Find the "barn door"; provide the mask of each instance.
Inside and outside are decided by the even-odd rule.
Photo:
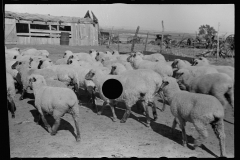
[[[80,37],[81,45],[88,45],[88,41],[87,28],[85,24],[81,24],[79,25],[80,29]]]
[[[17,44],[17,39],[16,30],[16,26],[15,19],[5,19],[5,44]]]

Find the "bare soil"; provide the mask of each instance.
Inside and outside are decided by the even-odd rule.
[[[186,130],[189,145],[186,148],[182,146],[182,139],[181,130],[178,125],[172,134],[170,133],[173,120],[169,105],[164,112],[157,110],[158,116],[158,121],[152,122],[149,128],[145,126],[146,122],[145,116],[138,112],[135,106],[132,107],[132,113],[126,123],[120,123],[120,120],[123,116],[125,108],[123,104],[119,104],[116,110],[118,121],[114,123],[111,118],[112,114],[111,110],[107,106],[102,115],[97,115],[90,104],[86,103],[83,96],[82,105],[79,106],[80,110],[80,123],[81,143],[76,142],[76,129],[71,115],[65,114],[62,118],[58,132],[55,136],[51,136],[42,126],[36,123],[38,119],[37,112],[34,106],[34,96],[30,90],[29,93],[24,100],[19,101],[20,93],[16,95],[15,100],[17,109],[15,114],[16,118],[12,120],[10,112],[8,113],[9,121],[10,152],[11,158],[16,157],[200,157],[218,157],[220,154],[219,142],[211,127],[208,126],[209,135],[202,147],[192,150],[193,140],[199,135],[192,124],[187,123]],[[101,51],[110,50],[104,46],[86,46],[78,47],[64,46],[42,45],[35,46],[33,45],[7,45],[7,48],[16,47],[23,49],[29,47],[33,47],[37,49],[44,49],[48,50],[50,54],[50,58],[54,61],[62,57],[65,50],[70,50],[74,52],[84,51],[86,52],[93,48]],[[232,109],[229,105],[225,112],[225,120],[226,147],[227,157],[234,157],[234,118]],[[50,125],[53,125],[54,120],[49,114],[46,117]],[[158,96],[156,98],[157,107],[162,108],[162,103],[158,101]],[[102,105],[102,100],[97,100],[99,110]],[[150,108],[150,117],[153,118],[152,112]],[[128,47],[126,50],[131,51]]]

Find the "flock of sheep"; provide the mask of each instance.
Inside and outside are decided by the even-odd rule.
[[[163,105],[162,112],[165,108],[165,101],[169,106],[174,117],[172,128],[173,130],[178,123],[182,131],[183,146],[186,146],[187,140],[185,129],[186,122],[192,123],[200,135],[194,142],[194,147],[199,147],[208,136],[207,125],[211,125],[220,143],[220,150],[221,156],[226,156],[225,145],[225,138],[224,125],[223,121],[225,108],[229,103],[234,109],[234,68],[230,66],[219,66],[211,65],[206,58],[195,59],[192,64],[187,61],[176,59],[171,62],[165,60],[164,56],[158,53],[150,55],[144,55],[139,52],[129,54],[121,55],[117,51],[109,52],[110,51],[103,52],[92,50],[87,53],[73,53],[69,50],[64,53],[62,58],[53,63],[48,57],[49,53],[45,50],[39,50],[32,48],[28,48],[21,50],[15,47],[8,50],[5,46],[7,90],[7,96],[12,116],[14,119],[16,109],[14,101],[14,97],[16,93],[15,88],[21,91],[21,95],[20,100],[24,99],[24,96],[28,89],[32,89],[35,97],[35,106],[39,113],[39,117],[51,135],[55,135],[60,124],[60,118],[66,113],[70,113],[74,120],[77,133],[77,141],[80,141],[79,120],[79,106],[81,96],[87,96],[89,101],[97,112],[97,114],[101,114],[106,106],[110,106],[113,116],[114,123],[117,119],[114,109],[118,102],[124,102],[126,106],[125,112],[120,122],[124,124],[131,113],[131,107],[135,104],[146,116],[147,127],[150,127],[150,121],[148,106],[152,107],[154,121],[157,120],[156,106],[154,102],[154,97],[157,96],[163,100]],[[110,99],[104,96],[102,89],[104,82],[109,79],[115,79],[122,83],[123,89],[122,94],[116,99]],[[55,120],[53,127],[50,126],[45,118],[45,113],[51,114]],[[104,101],[100,111],[99,112],[95,102],[96,96]],[[83,91],[84,95],[79,92]]]

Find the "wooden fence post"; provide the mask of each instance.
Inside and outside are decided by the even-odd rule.
[[[138,25],[134,38],[133,36],[132,43],[131,52],[133,52],[135,43],[135,39],[137,39],[137,35],[140,27]]]
[[[160,54],[162,51],[163,44],[163,40],[164,36],[163,38],[164,32],[164,24],[162,20],[162,35],[160,49]]]
[[[219,48],[219,29],[220,23],[218,23],[218,27],[217,38],[217,52],[216,57],[218,61]]]
[[[145,46],[144,51],[146,51],[147,43],[148,39],[148,35],[149,33],[148,31],[145,43]]]
[[[118,33],[118,53],[119,51],[119,41],[120,39],[119,34],[119,30]]]
[[[115,27],[112,27],[111,34],[109,34],[109,35],[108,48],[110,48],[110,42],[112,38],[113,28]]]

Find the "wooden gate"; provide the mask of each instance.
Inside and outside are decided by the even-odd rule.
[[[9,19],[5,18],[5,44],[17,44],[17,40],[16,29],[16,24],[15,19]]]

